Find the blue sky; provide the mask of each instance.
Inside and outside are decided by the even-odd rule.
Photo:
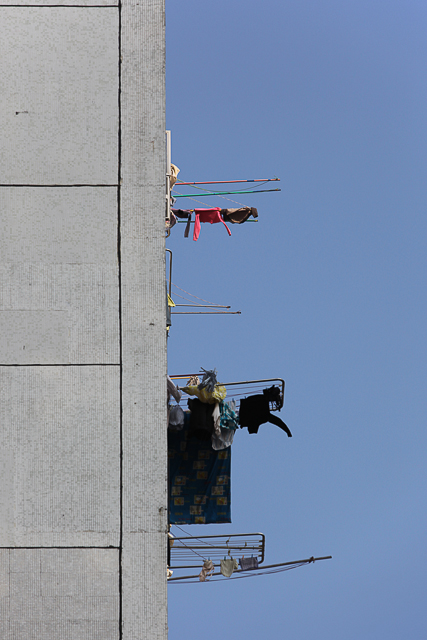
[[[188,181],[280,177],[282,192],[230,197],[259,210],[259,223],[232,226],[230,239],[221,225],[203,225],[198,243],[183,237],[185,225],[176,225],[167,243],[174,260],[173,282],[194,295],[242,310],[242,316],[174,316],[169,343],[169,373],[176,374],[216,367],[221,381],[282,377],[286,380],[286,405],[280,414],[293,432],[292,440],[271,424],[262,426],[257,436],[238,431],[232,449],[232,524],[183,527],[192,534],[259,531],[265,532],[267,564],[329,553],[334,559],[285,573],[246,580],[169,587],[169,638],[179,640],[198,634],[209,640],[225,637],[347,640],[426,639],[425,593],[426,529],[426,278],[425,255],[426,220],[427,110],[427,4],[419,1],[272,0],[239,2],[167,2],[167,127],[172,130],[172,158],[181,170],[178,178]],[[216,197],[205,200],[211,206],[237,206]],[[192,200],[179,200],[180,207],[198,206]]]

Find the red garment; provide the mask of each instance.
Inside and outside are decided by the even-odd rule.
[[[193,236],[193,240],[197,242],[200,232],[201,226],[201,222],[208,222],[212,224],[222,222],[226,228],[230,237],[231,235],[231,231],[225,223],[220,213],[221,209],[219,208],[214,208],[210,209],[195,209],[195,223]]]

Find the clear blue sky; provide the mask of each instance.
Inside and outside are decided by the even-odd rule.
[[[174,254],[173,282],[195,295],[242,310],[242,316],[174,316],[169,343],[169,373],[174,374],[216,367],[221,380],[241,380],[278,376],[286,379],[286,405],[280,414],[294,434],[292,440],[271,424],[263,426],[257,436],[239,430],[232,449],[232,524],[183,527],[194,534],[261,531],[266,535],[266,563],[330,554],[334,559],[285,573],[246,580],[169,587],[169,639],[270,638],[333,640],[423,640],[427,637],[426,596],[426,335],[427,3],[413,0],[267,0],[256,2],[185,0],[167,3],[167,125],[172,131],[173,162],[180,166],[182,181],[280,177],[281,193],[235,197],[239,201],[259,209],[259,224],[233,225],[230,239],[221,225],[203,225],[199,242],[183,238],[184,225],[176,225],[167,244]],[[230,203],[211,197],[208,204],[224,207]],[[180,206],[196,206],[191,200],[180,200]]]

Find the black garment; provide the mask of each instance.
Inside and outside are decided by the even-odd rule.
[[[240,405],[239,416],[240,428],[247,427],[250,434],[257,433],[260,425],[269,422],[276,425],[287,433],[288,437],[293,437],[286,424],[277,416],[270,412],[269,402],[273,401],[277,403],[280,396],[280,392],[279,388],[274,386],[264,390],[262,394],[250,396],[241,400]]]
[[[188,400],[188,406],[191,412],[190,417],[189,437],[194,437],[200,440],[205,441],[210,440],[214,431],[214,423],[212,415],[215,405],[202,402],[197,398]]]
[[[239,208],[229,209],[221,209],[221,215],[224,221],[229,222],[235,224],[239,224],[243,223],[252,215],[253,219],[258,217],[258,213],[256,208],[244,207]]]
[[[172,208],[172,211],[176,217],[183,219],[187,219],[190,215],[191,216],[192,211],[190,210],[185,210]]]
[[[185,210],[172,208],[171,210],[174,215],[178,218],[187,219],[187,224],[184,233],[184,237],[188,237],[189,236],[190,226],[192,214],[192,210]]]

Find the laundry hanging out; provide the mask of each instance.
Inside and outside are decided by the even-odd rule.
[[[247,427],[250,434],[254,434],[258,433],[259,425],[269,422],[279,427],[291,438],[292,434],[286,424],[277,416],[271,413],[269,405],[270,402],[278,403],[280,396],[280,388],[273,386],[264,390],[262,394],[253,395],[240,400],[239,421],[241,428]]]
[[[187,419],[189,427],[189,436],[202,441],[211,440],[212,449],[216,451],[223,450],[231,446],[233,442],[235,431],[239,428],[238,417],[235,411],[235,402],[228,404],[224,402],[227,392],[224,385],[218,384],[215,370],[202,370],[204,374],[201,383],[197,376],[191,376],[187,384],[182,390],[175,388],[177,392],[183,391],[189,395],[197,397],[188,399],[188,411],[187,416],[178,404],[169,409],[168,420],[168,428],[172,431],[182,430]]]
[[[168,430],[168,454],[169,464],[168,481],[169,503],[169,524],[193,524],[226,523],[231,522],[231,447],[221,450],[214,450],[209,438],[206,442],[192,435],[186,413],[186,423],[181,431]],[[214,405],[204,405],[208,410]]]
[[[222,209],[218,208],[201,208],[189,210],[185,209],[171,209],[172,213],[175,218],[186,219],[187,221],[184,237],[188,237],[192,220],[192,214],[194,211],[195,217],[193,239],[195,242],[199,238],[201,227],[201,223],[208,223],[213,224],[220,223],[224,224],[229,236],[231,236],[231,232],[226,223],[227,222],[234,224],[243,224],[251,215],[254,219],[258,217],[258,213],[256,208],[245,207],[228,209]],[[170,225],[174,227],[174,222]]]
[[[274,385],[263,390],[262,394],[251,395],[240,400],[240,406],[236,408],[235,399],[225,403],[227,392],[226,385],[240,385],[258,382],[268,382],[268,380],[256,381],[248,381],[241,383],[234,382],[223,384],[218,384],[216,376],[216,370],[207,370],[201,369],[204,373],[202,384],[197,376],[192,376],[185,386],[177,389],[191,396],[196,396],[197,400],[189,400],[188,405],[190,412],[188,416],[193,437],[197,437],[203,440],[207,440],[211,437],[212,449],[221,450],[230,446],[233,442],[235,432],[238,427],[247,428],[249,433],[254,434],[258,433],[260,425],[269,422],[279,427],[291,438],[292,433],[284,422],[270,411],[279,410],[283,407],[284,393],[284,381],[280,379],[282,383],[282,389]],[[182,428],[182,416],[172,415],[169,428],[175,430]]]

